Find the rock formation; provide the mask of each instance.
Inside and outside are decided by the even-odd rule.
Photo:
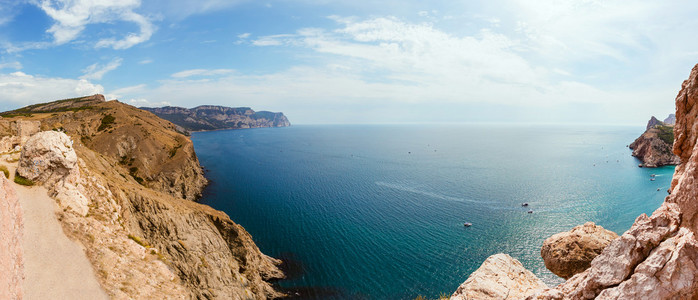
[[[240,107],[236,108],[208,105],[204,105],[190,109],[179,107],[167,107],[155,108],[141,107],[141,109],[149,111],[164,119],[168,120],[177,125],[189,131],[253,128],[266,127],[283,127],[290,126],[289,121],[283,113],[276,113],[265,111],[256,112],[248,107]]]
[[[19,145],[24,144],[30,136],[40,131],[40,121],[16,120],[17,121],[0,120],[0,130],[7,132],[11,132],[11,135],[0,137],[0,152],[3,152],[12,150]]]
[[[633,150],[632,156],[636,157],[643,162],[640,166],[647,167],[657,167],[665,165],[675,165],[680,162],[679,157],[672,153],[672,147],[674,139],[674,126],[660,121],[653,116],[648,122],[646,131],[632,143],[628,147]],[[666,119],[671,120],[671,115]]]
[[[469,277],[456,291],[450,298],[452,300],[488,299],[522,299],[528,296],[544,290],[548,287],[531,272],[524,268],[522,264],[517,260],[506,254],[499,254],[488,257],[485,261],[476,271],[472,273]]]
[[[16,193],[4,175],[0,172],[0,247],[2,247],[0,254],[0,299],[23,299],[22,284],[23,276],[22,223],[22,211]]]
[[[541,255],[547,268],[556,275],[566,279],[589,268],[591,261],[602,252],[602,251],[610,242],[618,237],[617,234],[591,222],[584,223],[586,224],[574,227],[571,231],[555,234],[544,241],[541,251]]]
[[[102,102],[98,97],[91,97],[89,108],[84,108],[80,99],[31,106],[31,116],[6,114],[1,122],[13,122],[27,118],[40,122],[43,131],[34,135],[22,145],[18,163],[14,159],[19,174],[47,187],[62,209],[57,214],[66,235],[82,244],[102,287],[112,298],[194,299],[268,299],[282,296],[268,281],[284,276],[277,266],[280,262],[261,253],[247,232],[222,212],[192,201],[201,191],[206,182],[189,139],[175,131],[175,125],[152,114],[115,101]],[[0,127],[0,136],[15,138],[9,127]],[[52,107],[49,114],[41,107]],[[69,191],[83,194],[84,199]]]
[[[80,172],[77,163],[77,156],[73,148],[73,142],[66,134],[55,131],[45,131],[33,135],[22,148],[17,173],[21,176],[37,183],[41,183],[49,189],[51,196],[60,202],[62,206],[70,209],[83,216],[88,213],[88,200],[79,189]]]

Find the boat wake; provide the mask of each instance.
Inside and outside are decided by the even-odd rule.
[[[464,202],[484,204],[489,202],[462,198],[449,196],[431,192],[421,190],[407,186],[403,185],[383,182],[375,182],[376,185],[411,193],[417,194],[437,199],[445,200],[450,201]]]

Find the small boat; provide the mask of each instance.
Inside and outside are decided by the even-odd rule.
[[[533,213],[533,210],[529,210],[528,213],[531,214]]]
[[[657,175],[655,174],[651,174],[650,177],[655,177]]]
[[[523,207],[527,207],[529,204],[525,202],[526,203],[522,203],[521,206]]]
[[[655,181],[655,178],[650,178],[650,181]]]
[[[658,188],[657,191],[660,191],[660,188]]]
[[[465,227],[469,227],[472,226],[472,223],[468,222],[465,222],[464,225]]]

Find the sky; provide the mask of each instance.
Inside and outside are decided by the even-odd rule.
[[[698,1],[493,0],[483,1],[440,1],[396,0],[374,1],[284,0],[273,1],[217,0],[34,0],[24,1],[0,0],[0,112],[36,103],[98,93],[134,106],[172,106],[193,107],[206,104],[285,112],[292,124],[509,122],[516,123],[569,123],[644,124],[652,114],[662,119],[674,111],[674,98],[698,59]]]

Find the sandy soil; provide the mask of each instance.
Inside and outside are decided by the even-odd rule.
[[[70,240],[64,233],[55,213],[58,208],[57,203],[47,195],[46,189],[42,187],[25,187],[13,183],[19,199],[24,215],[24,265],[25,269],[24,292],[25,299],[109,299],[96,280],[93,269],[80,245]]]

